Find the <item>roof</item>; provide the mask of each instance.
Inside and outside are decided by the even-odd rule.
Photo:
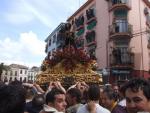
[[[74,18],[77,14],[90,4],[90,3],[94,1],[95,0],[89,0],[84,4],[71,16],[66,20],[69,21]]]
[[[31,69],[33,71],[39,71],[40,69],[40,67],[33,66]]]
[[[10,65],[9,66],[9,67],[14,68],[24,69],[28,69],[28,67],[23,65],[16,64],[12,64]]]

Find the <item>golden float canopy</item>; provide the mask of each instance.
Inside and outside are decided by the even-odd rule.
[[[51,81],[59,81],[63,84],[69,84],[71,85],[77,82],[81,82],[83,81],[87,83],[94,83],[98,84],[102,83],[102,76],[94,71],[92,70],[92,66],[94,66],[90,64],[86,67],[79,63],[76,66],[73,70],[68,70],[66,71],[62,64],[62,62],[58,63],[58,64],[51,68],[47,68],[47,70],[38,75],[37,76],[36,81],[38,84],[42,84],[49,83]]]

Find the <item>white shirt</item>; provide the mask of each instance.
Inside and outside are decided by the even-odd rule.
[[[56,113],[64,113],[62,112],[58,112],[56,109],[45,104],[43,108],[44,109],[39,112],[41,113],[45,113],[49,112]]]
[[[110,111],[105,108],[103,108],[103,107],[96,103],[96,113],[110,113]],[[77,113],[89,113],[89,111],[87,109],[87,104],[86,104],[82,106],[77,110]]]
[[[120,101],[119,100],[118,104],[124,107],[126,107],[126,99],[124,99]]]

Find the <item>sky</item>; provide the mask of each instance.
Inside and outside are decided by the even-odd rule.
[[[48,36],[61,22],[65,22],[79,7],[80,6],[86,2],[88,0],[0,0],[0,63],[3,63],[2,62],[7,65],[12,64],[12,63],[24,65],[29,67],[36,66],[40,66],[42,62],[46,55],[45,52],[45,40]]]

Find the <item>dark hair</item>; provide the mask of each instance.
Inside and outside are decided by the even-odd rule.
[[[55,100],[55,96],[59,94],[65,94],[62,90],[55,88],[54,88],[49,92],[47,93],[46,98],[46,104],[50,103],[49,102],[53,103]]]
[[[45,102],[44,96],[41,94],[37,94],[37,96],[36,94],[32,100],[32,105],[36,107],[43,107],[43,106]]]
[[[119,97],[118,93],[116,93],[113,89],[109,88],[105,88],[103,91],[103,93],[106,93],[107,97],[111,100],[117,101]]]
[[[26,87],[24,87],[24,88],[26,92],[26,99],[30,99],[34,97],[35,95],[35,93],[32,88]]]
[[[9,85],[7,86],[0,87],[0,113],[22,113],[24,112],[25,100],[25,92],[23,88],[24,87],[18,86]]]
[[[131,91],[135,92],[135,93],[139,91],[140,90],[144,91],[143,92],[143,93],[148,100],[150,100],[150,83],[146,80],[143,78],[135,78],[126,83],[124,87],[125,88],[124,91],[124,95],[127,89],[131,89]]]
[[[15,85],[20,86],[23,85],[21,84],[23,83],[17,80],[16,80],[11,82],[8,84],[13,85],[17,86]]]
[[[81,93],[79,89],[75,88],[72,88],[70,89],[66,92],[72,96],[70,97],[76,97],[76,100],[79,104],[81,101]]]
[[[100,96],[100,89],[98,85],[92,85],[89,87],[88,94],[88,99],[91,100],[95,101],[99,100]]]

